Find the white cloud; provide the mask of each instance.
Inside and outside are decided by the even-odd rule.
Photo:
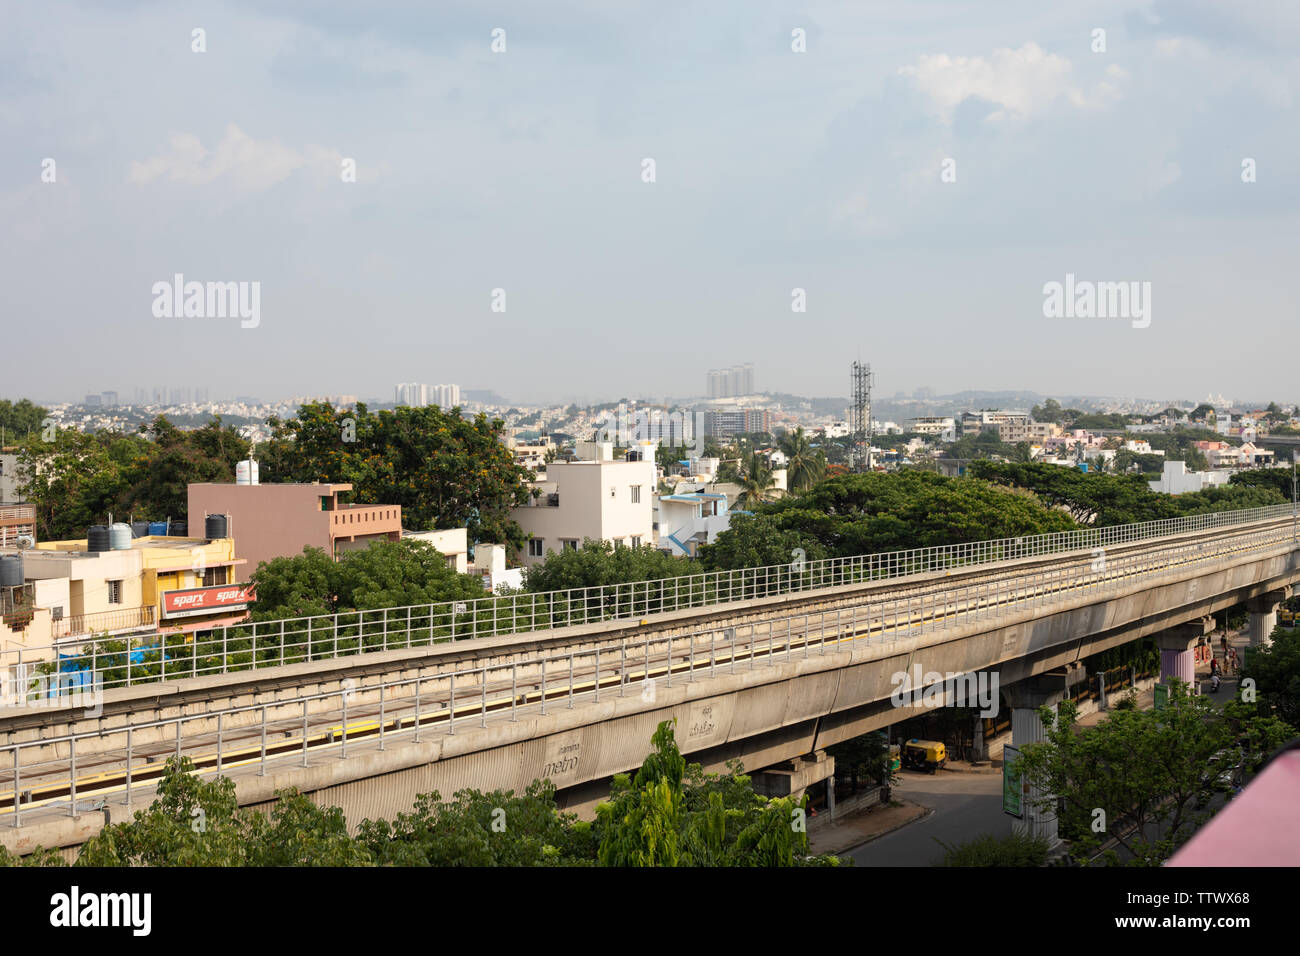
[[[274,140],[255,140],[231,123],[213,152],[209,152],[194,133],[171,134],[169,151],[141,162],[131,162],[128,181],[144,185],[165,176],[172,181],[195,185],[204,185],[225,177],[239,190],[253,192],[264,190],[282,181],[300,169],[309,168],[319,171],[329,171],[338,176],[342,155],[335,149],[309,144],[300,150],[285,146]]]
[[[997,105],[986,119],[994,122],[1026,119],[1043,111],[1059,98],[1064,97],[1076,107],[1085,108],[1105,105],[1120,96],[1118,85],[1127,75],[1121,68],[1112,66],[1092,95],[1086,95],[1068,82],[1072,66],[1067,58],[1045,52],[1035,43],[1029,42],[1016,50],[1001,48],[994,50],[990,57],[952,57],[945,54],[921,55],[916,65],[900,68],[899,73],[912,79],[920,91],[930,99],[937,115],[946,125],[951,123],[955,109],[967,99],[975,97]]]

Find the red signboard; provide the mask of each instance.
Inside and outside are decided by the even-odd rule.
[[[252,584],[231,584],[163,592],[162,618],[188,617],[220,611],[231,611],[245,609],[256,600]]]

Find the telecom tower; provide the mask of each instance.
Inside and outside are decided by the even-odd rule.
[[[856,472],[867,472],[871,470],[871,397],[872,375],[870,367],[855,360],[851,369],[852,391],[852,401],[850,426],[853,434],[853,447],[851,455],[852,470]]]

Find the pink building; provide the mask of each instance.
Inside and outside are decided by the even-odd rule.
[[[229,536],[235,539],[238,552],[247,560],[250,571],[266,560],[300,555],[305,547],[319,547],[337,559],[340,552],[367,548],[373,541],[401,539],[401,507],[396,505],[362,505],[341,503],[340,494],[352,491],[351,483],[242,484],[204,483],[188,485],[188,519],[194,529],[202,529],[206,515],[219,514],[229,516]]]

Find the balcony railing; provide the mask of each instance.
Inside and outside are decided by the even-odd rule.
[[[151,626],[155,623],[156,610],[152,605],[133,608],[69,616],[52,622],[53,638],[58,639],[81,635],[119,631]]]

